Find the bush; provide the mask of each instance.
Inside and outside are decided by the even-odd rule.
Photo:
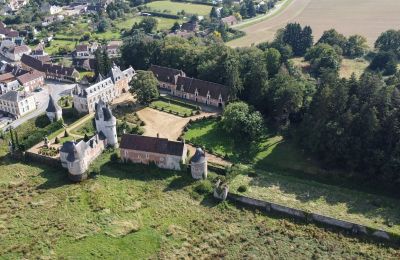
[[[205,181],[201,181],[198,185],[195,186],[194,190],[199,194],[204,194],[211,193],[213,189],[211,182],[207,180],[203,180]]]
[[[145,126],[146,125],[144,121],[141,121],[140,124],[140,126]]]
[[[114,162],[118,162],[120,158],[118,153],[113,153],[110,158],[111,161]]]
[[[55,139],[55,142],[53,143],[58,144],[60,143],[60,140],[57,136]]]
[[[69,135],[69,134],[67,130],[65,130],[64,135],[65,138],[70,136]]]
[[[237,190],[238,192],[242,193],[247,191],[247,186],[243,185],[240,185]]]

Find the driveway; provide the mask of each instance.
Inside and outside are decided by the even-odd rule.
[[[40,92],[33,92],[37,105],[37,109],[34,111],[24,116],[13,121],[13,122],[4,128],[8,129],[11,125],[11,127],[15,128],[24,123],[30,119],[34,118],[44,113],[47,108],[49,100],[49,95],[50,93],[57,102],[62,96],[66,96],[70,94],[72,89],[76,84],[67,84],[55,81],[46,81],[46,84]]]

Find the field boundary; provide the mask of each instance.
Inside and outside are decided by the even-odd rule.
[[[285,206],[278,204],[241,195],[228,192],[226,199],[229,200],[228,201],[254,209],[261,210],[262,212],[287,217],[292,217],[296,219],[301,220],[307,223],[314,223],[333,228],[346,231],[354,235],[358,235],[368,237],[373,239],[393,242],[399,245],[400,236],[394,233],[356,223],[326,216],[319,214]]]

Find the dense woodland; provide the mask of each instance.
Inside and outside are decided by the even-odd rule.
[[[264,119],[269,130],[279,132],[296,141],[302,147],[321,161],[328,168],[334,169],[342,168],[351,175],[355,172],[361,177],[396,185],[400,180],[400,73],[391,65],[396,64],[400,53],[398,36],[400,32],[392,31],[383,33],[376,43],[376,52],[368,52],[365,38],[358,35],[346,37],[333,30],[328,31],[314,44],[311,27],[302,27],[298,24],[288,24],[285,28],[279,31],[274,41],[250,47],[233,49],[225,45],[216,39],[202,39],[194,38],[189,40],[173,37],[155,39],[139,31],[134,31],[125,39],[122,51],[122,58],[125,65],[131,65],[138,69],[146,70],[153,63],[183,70],[190,76],[227,85],[231,94],[231,101],[239,100],[250,104],[249,111],[259,111]],[[359,79],[354,76],[350,79],[341,79],[338,75],[342,58],[354,58],[364,56],[371,60],[371,65]],[[290,58],[303,55],[310,64],[310,73],[304,73],[291,62]],[[240,104],[230,106],[230,114],[236,114],[231,111],[246,105]],[[391,59],[382,60],[381,56],[390,55]],[[256,130],[249,130],[249,135],[257,139],[253,134]],[[256,115],[253,122],[261,122]]]

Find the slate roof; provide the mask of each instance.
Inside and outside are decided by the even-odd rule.
[[[62,66],[62,65],[55,64],[44,62],[29,55],[24,54],[21,58],[21,62],[27,66],[36,70],[47,73],[51,73],[66,76],[73,77],[75,72],[78,72],[74,69],[76,68]]]
[[[17,54],[27,53],[31,51],[31,50],[28,46],[24,45],[20,45],[22,46],[15,46],[11,51],[12,53]]]
[[[182,32],[183,31],[187,31],[192,32],[198,30],[198,24],[197,22],[193,22],[189,21],[190,22],[183,23],[181,27]]]
[[[111,111],[109,107],[105,103],[101,98],[98,103],[95,104],[95,117],[97,121],[100,117],[100,113],[102,113],[104,117],[104,121],[108,121],[112,119],[113,116]]]
[[[49,97],[49,101],[48,106],[46,110],[46,112],[53,112],[53,113],[61,110],[61,108],[53,98],[50,94]]]
[[[197,148],[195,153],[193,157],[192,157],[190,161],[194,163],[203,163],[205,160],[205,153],[201,148]]]
[[[9,91],[3,95],[0,96],[0,100],[10,101],[14,102],[18,102],[19,98],[19,95],[17,91],[15,91],[11,90],[13,91]]]
[[[12,73],[8,72],[10,73],[1,74],[0,77],[0,82],[7,82],[12,81],[16,78],[15,77]]]
[[[142,136],[130,134],[124,134],[121,139],[120,149],[126,149],[147,152],[161,154],[179,156],[183,156],[184,147],[184,143],[180,142],[173,141],[169,141],[168,139],[154,137]]]
[[[89,49],[88,45],[84,44],[80,44],[82,45],[77,45],[76,48],[76,52],[84,52],[89,51]]]
[[[185,73],[181,70],[174,69],[166,67],[154,65],[151,65],[150,69],[149,70],[153,72],[158,81],[165,82],[173,84],[176,84],[177,77],[180,76],[185,76]]]
[[[179,76],[177,82],[177,88],[179,91],[183,85],[184,92],[190,93],[194,95],[197,88],[198,94],[198,95],[203,97],[207,97],[207,93],[209,92],[212,99],[218,99],[221,94],[222,99],[224,102],[228,101],[229,96],[229,92],[228,87],[223,85],[211,82],[201,80],[187,77],[183,77]]]

